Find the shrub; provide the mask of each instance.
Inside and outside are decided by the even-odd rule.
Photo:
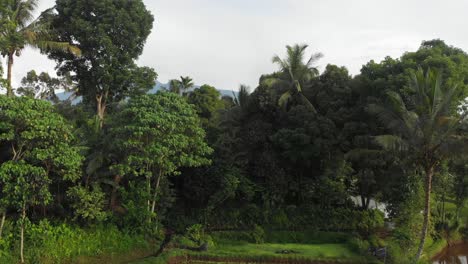
[[[259,225],[255,225],[253,231],[252,229],[251,235],[253,240],[256,244],[260,244],[264,243],[265,239],[265,233],[264,229],[260,226]]]
[[[196,224],[187,228],[186,237],[190,240],[194,242],[199,246],[205,243],[209,246],[213,246],[214,244],[213,240],[210,235],[206,234],[204,230],[204,227],[200,224]]]
[[[374,232],[377,228],[380,228],[384,226],[384,214],[379,210],[376,209],[372,210],[367,210],[359,212],[357,214],[355,219],[357,219],[357,224],[356,229],[362,234],[368,236]]]
[[[109,215],[104,209],[105,205],[105,195],[100,188],[96,183],[91,190],[85,187],[80,186],[76,186],[70,189],[67,193],[68,197],[73,201],[72,205],[71,205],[75,212],[75,220],[80,219],[87,223],[92,223],[101,222],[105,220]]]
[[[370,244],[368,241],[360,239],[356,237],[354,237],[349,239],[348,240],[348,244],[352,250],[362,255],[363,255],[367,254]]]

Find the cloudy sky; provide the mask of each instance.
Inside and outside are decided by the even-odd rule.
[[[271,57],[275,54],[284,55],[285,45],[297,43],[309,44],[309,53],[322,52],[326,56],[317,64],[321,70],[329,63],[347,66],[352,74],[358,73],[361,65],[372,59],[379,61],[388,55],[398,57],[405,51],[412,51],[417,49],[422,40],[440,38],[453,45],[468,51],[468,41],[466,11],[468,7],[468,1],[463,0],[440,1],[436,0],[259,0],[143,0],[156,18],[153,31],[148,40],[144,53],[139,60],[139,64],[155,68],[159,75],[159,81],[163,82],[181,75],[193,77],[197,84],[210,84],[222,89],[236,89],[242,83],[255,87],[261,74],[271,72],[277,68],[271,63]],[[53,72],[54,63],[36,51],[28,50],[16,62],[14,70],[16,83],[31,69]],[[53,5],[55,0],[42,0],[40,6],[41,10]]]

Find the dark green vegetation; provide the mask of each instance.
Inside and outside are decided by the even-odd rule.
[[[254,91],[244,86],[232,97],[222,97],[215,87],[204,85],[193,90],[194,82],[189,76],[170,81],[169,89],[153,95],[145,94],[154,86],[157,75],[153,69],[137,66],[135,62],[142,52],[154,19],[141,0],[57,0],[55,10],[49,10],[33,21],[31,15],[38,1],[0,0],[0,50],[8,62],[8,78],[0,82],[8,94],[0,97],[0,263],[116,263],[213,262],[318,263],[322,262],[371,263],[385,260],[389,263],[411,263],[427,260],[450,242],[468,238],[468,161],[467,108],[468,86],[468,54],[439,40],[424,41],[418,51],[405,53],[401,58],[366,63],[358,75],[351,77],[346,68],[330,64],[320,73],[315,66],[321,55],[307,56],[307,45],[288,45],[286,57],[273,56],[278,71],[262,75]],[[56,61],[59,78],[31,71],[15,91],[10,83],[13,55],[19,55],[25,45],[32,45]],[[78,104],[58,100],[56,93],[60,88],[84,99]],[[387,256],[372,257],[373,249],[386,248]],[[375,209],[375,200],[387,207],[387,215]],[[162,243],[161,255],[145,258],[156,253]]]

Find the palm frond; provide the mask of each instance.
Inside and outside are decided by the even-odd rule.
[[[19,27],[22,28],[26,27],[27,24],[32,20],[33,20],[33,13],[37,7],[38,5],[38,0],[13,0],[12,3],[14,6],[12,10],[14,10],[13,16],[14,20]]]
[[[36,40],[35,42],[30,44],[30,46],[40,48],[38,49],[45,50],[60,50],[64,52],[68,52],[76,56],[81,56],[81,50],[77,47],[66,42],[47,41],[45,40]]]
[[[370,104],[367,108],[367,112],[376,116],[379,121],[383,124],[389,129],[398,133],[407,135],[408,133],[407,127],[404,120],[396,113],[391,109],[379,104]]]
[[[292,95],[290,91],[287,91],[279,98],[278,105],[283,108],[285,109],[287,108],[290,101],[292,97]]]

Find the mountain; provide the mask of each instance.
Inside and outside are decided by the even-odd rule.
[[[167,89],[169,86],[169,84],[164,84],[158,81],[156,81],[156,83],[155,87],[148,91],[148,94],[154,94],[163,89]],[[69,92],[63,91],[65,92],[60,92],[56,94],[60,101],[64,101],[69,99],[73,94],[73,92]],[[221,96],[226,96],[233,97],[238,95],[238,92],[232,91],[233,90],[216,89],[220,92]],[[72,101],[72,105],[75,105],[81,102],[81,96],[76,98]],[[189,92],[201,87],[202,86],[195,85],[194,87],[189,90]]]

